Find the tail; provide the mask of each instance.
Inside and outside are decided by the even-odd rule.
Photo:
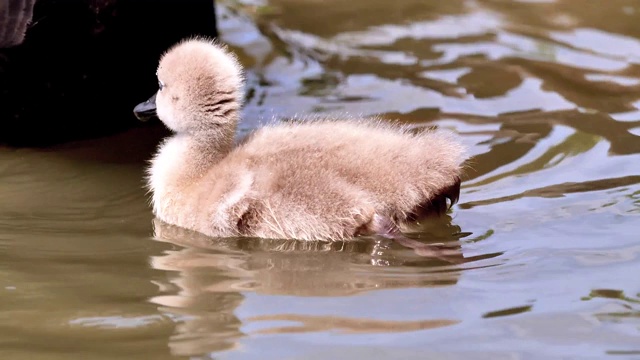
[[[461,182],[459,178],[456,178],[456,181],[451,185],[441,190],[431,199],[419,205],[408,214],[406,221],[411,222],[431,216],[436,215],[441,216],[447,213],[459,200]]]

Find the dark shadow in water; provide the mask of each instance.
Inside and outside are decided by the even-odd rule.
[[[570,182],[559,184],[528,190],[518,194],[503,197],[465,203],[460,205],[461,208],[468,209],[478,206],[500,203],[514,200],[526,197],[561,197],[567,194],[603,190],[612,189],[636,184],[640,182],[640,176],[625,176],[627,177],[580,182]]]

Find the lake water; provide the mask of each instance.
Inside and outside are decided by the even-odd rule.
[[[446,218],[432,220],[411,236],[425,242],[458,244],[467,262],[458,265],[420,257],[400,246],[381,246],[372,239],[330,245],[236,239],[212,239],[154,222],[142,184],[145,162],[165,132],[160,126],[145,126],[108,138],[70,143],[46,149],[0,148],[0,354],[3,359],[436,359],[640,359],[640,25],[640,2],[631,0],[479,0],[475,1],[373,0],[227,0],[218,3],[220,38],[229,44],[248,68],[247,99],[242,134],[273,118],[285,119],[300,114],[380,115],[417,127],[436,126],[457,131],[473,156],[464,179],[460,202]]]

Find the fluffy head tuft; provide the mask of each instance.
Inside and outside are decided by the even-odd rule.
[[[243,83],[242,67],[235,56],[225,46],[213,41],[202,38],[194,38],[180,42],[168,50],[161,58],[157,71],[159,90],[156,97],[156,105],[158,117],[172,130],[178,132],[195,132],[223,124],[235,124],[241,104]]]

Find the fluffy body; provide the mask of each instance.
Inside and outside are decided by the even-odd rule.
[[[181,43],[169,50],[160,61],[158,76],[162,86],[156,98],[158,116],[175,133],[161,145],[149,168],[148,185],[151,191],[154,214],[162,221],[217,237],[243,236],[326,241],[345,240],[364,234],[384,233],[390,224],[404,225],[432,211],[441,211],[446,198],[456,202],[459,191],[462,162],[465,158],[465,149],[449,132],[429,131],[415,134],[375,119],[328,120],[270,125],[256,131],[238,146],[232,144],[239,116],[242,81],[241,68],[233,55],[220,45],[201,39],[192,39]]]

